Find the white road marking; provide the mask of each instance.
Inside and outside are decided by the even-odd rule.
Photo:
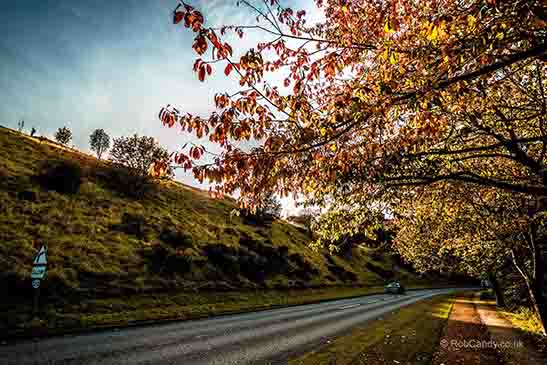
[[[349,305],[347,306],[341,307],[338,309],[347,309],[359,306],[361,305],[359,302],[358,304]]]
[[[381,299],[377,300],[364,302],[361,304],[370,304],[375,303],[381,301]]]

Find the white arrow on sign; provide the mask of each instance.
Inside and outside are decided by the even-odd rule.
[[[46,265],[47,263],[47,246],[43,245],[45,246],[42,246],[35,258],[33,265]]]

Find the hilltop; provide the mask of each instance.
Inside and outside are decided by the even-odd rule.
[[[214,200],[204,191],[173,181],[162,181],[148,187],[142,196],[137,197],[132,194],[130,176],[126,170],[43,138],[31,137],[6,128],[0,128],[0,282],[4,293],[9,293],[9,298],[2,303],[4,327],[12,327],[27,319],[31,301],[30,272],[34,255],[43,243],[49,247],[49,272],[41,292],[53,312],[45,312],[48,318],[62,318],[64,312],[96,312],[98,307],[111,306],[116,301],[119,311],[126,311],[128,303],[120,298],[161,298],[155,305],[163,305],[165,300],[183,296],[184,305],[192,301],[185,295],[193,293],[248,292],[313,288],[320,290],[365,287],[380,287],[388,278],[397,277],[409,285],[424,283],[391,253],[359,247],[343,258],[314,251],[307,246],[311,238],[305,230],[280,219],[260,225],[230,213],[238,206],[233,199]],[[64,169],[74,172],[82,183],[73,191],[64,191],[72,175],[61,178],[61,190],[52,173]],[[131,300],[131,310],[138,310],[141,304],[138,300]]]

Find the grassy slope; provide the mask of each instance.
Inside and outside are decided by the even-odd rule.
[[[355,273],[357,280],[349,282],[341,280],[328,271],[326,258],[307,247],[308,237],[300,230],[281,219],[263,227],[247,224],[239,217],[230,217],[230,213],[236,206],[232,199],[211,200],[206,192],[174,182],[165,182],[143,200],[128,199],[103,183],[97,171],[107,171],[113,167],[90,156],[0,127],[0,286],[10,297],[0,305],[3,325],[10,327],[18,322],[16,313],[27,312],[31,300],[29,275],[34,254],[42,243],[47,243],[49,248],[49,270],[43,296],[47,296],[49,304],[74,313],[97,310],[83,304],[131,296],[133,303],[139,303],[138,297],[144,294],[180,293],[226,290],[236,291],[296,288],[300,287],[381,286],[384,281],[382,277],[365,268],[365,263],[370,262],[383,269],[392,270],[409,285],[420,283],[414,274],[396,265],[390,255],[377,255],[373,261],[365,249],[356,249],[351,261],[333,258],[337,265]],[[319,271],[308,279],[293,273],[299,266],[290,261],[290,273],[269,274],[263,281],[255,282],[241,275],[226,272],[208,261],[203,249],[204,245],[221,244],[238,248],[243,234],[260,245],[272,246],[276,249],[287,245],[289,255],[297,253]],[[84,181],[77,195],[65,195],[42,188],[36,181],[40,163],[50,159],[76,161],[84,168]],[[191,236],[191,247],[168,249],[177,257],[191,260],[191,270],[185,271],[154,269],[145,253],[167,244],[160,240],[160,232],[168,227]],[[124,213],[140,215],[146,220],[144,235],[140,238],[117,229]],[[34,191],[37,198],[34,202],[20,199],[16,196],[22,191]],[[118,311],[130,308],[136,310],[139,304],[130,305],[126,299]],[[163,301],[149,301],[147,306],[156,306]],[[115,312],[117,306],[108,306]]]

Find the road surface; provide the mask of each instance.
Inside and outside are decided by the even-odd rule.
[[[381,294],[315,304],[276,309],[244,314],[223,316],[207,319],[129,328],[78,335],[10,343],[0,346],[0,364],[27,364],[189,364],[193,365],[208,364],[228,365],[241,364],[285,364],[288,358],[311,350],[340,335],[347,334],[351,328],[403,306],[435,295],[449,293],[457,289],[432,289],[428,290],[410,291],[405,295],[393,295]]]

